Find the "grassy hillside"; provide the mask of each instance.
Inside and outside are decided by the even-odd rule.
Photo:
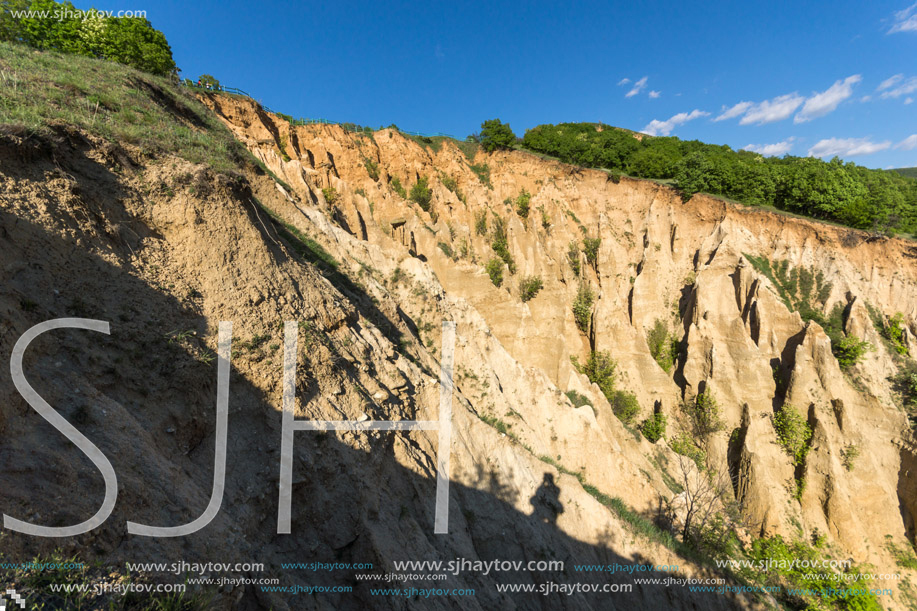
[[[205,162],[217,171],[230,171],[249,155],[219,120],[187,91],[169,79],[137,70],[118,63],[68,54],[35,50],[20,44],[0,42],[0,89],[3,93],[0,105],[0,125],[6,130],[29,132],[46,132],[55,124],[73,125],[113,142],[135,144],[150,153],[171,153],[195,163]]]

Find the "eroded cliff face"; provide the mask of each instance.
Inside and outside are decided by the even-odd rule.
[[[667,415],[671,429],[685,417],[680,405],[704,390],[717,398],[726,426],[705,444],[712,466],[730,474],[749,534],[810,538],[823,535],[844,554],[888,572],[901,572],[885,542],[913,540],[917,499],[911,471],[915,447],[908,416],[891,381],[903,363],[880,336],[873,319],[904,314],[904,343],[917,355],[917,247],[910,243],[697,196],[686,203],[670,188],[647,181],[615,180],[603,172],[578,169],[520,152],[478,153],[470,160],[450,141],[433,150],[388,129],[368,136],[328,125],[293,126],[246,100],[213,95],[204,100],[254,154],[292,189],[270,205],[277,216],[316,240],[375,291],[391,297],[435,353],[441,317],[458,321],[457,382],[470,414],[511,422],[514,439],[486,437],[488,444],[474,445],[472,432],[460,434],[456,479],[473,487],[467,476],[485,463],[508,478],[506,483],[525,504],[547,465],[531,461],[530,456],[547,456],[648,515],[677,492],[665,484],[675,456],[664,441],[652,444],[623,428],[599,389],[571,365],[571,356],[583,361],[592,350],[609,352],[620,365],[619,387],[635,393],[641,406],[638,422],[658,410]],[[824,317],[837,310],[845,332],[874,346],[857,365],[843,371],[820,324],[800,317],[799,306],[760,261],[808,275],[813,304]],[[805,461],[798,466],[778,443],[772,416],[784,405],[795,406],[814,431]],[[518,269],[497,288],[483,267],[493,257],[491,227],[496,216],[506,223],[509,250]],[[669,372],[656,363],[647,344],[647,333],[660,320],[680,341],[680,354]],[[579,330],[571,306],[582,281],[597,294],[588,333]],[[603,528],[585,522],[596,517],[566,512],[557,519],[560,529],[591,542]],[[425,175],[434,194],[428,211],[397,194],[393,178],[407,189]],[[581,244],[584,237],[602,239],[593,264],[578,251],[579,275],[569,261],[570,242]],[[520,300],[518,279],[539,275],[545,285],[533,300]],[[511,202],[524,190],[532,195],[528,217],[520,217]],[[570,389],[586,395],[596,407],[573,407],[563,394]],[[489,185],[472,170],[472,164],[489,167]],[[481,424],[470,418],[455,425],[476,430]],[[560,474],[564,493],[578,483]],[[882,604],[903,605],[900,593]]]
[[[284,193],[268,175],[240,165],[246,175],[216,175],[204,166],[108,143],[66,126],[56,126],[48,137],[5,131],[0,138],[0,353],[8,356],[27,329],[50,318],[75,317],[109,321],[111,336],[77,330],[57,331],[38,337],[25,354],[25,376],[44,399],[103,450],[119,477],[119,496],[114,512],[102,527],[79,537],[44,539],[3,531],[4,557],[26,559],[55,550],[116,565],[167,558],[189,562],[262,562],[269,568],[248,578],[280,577],[283,586],[315,584],[314,573],[279,570],[281,562],[372,563],[377,574],[393,571],[393,560],[563,560],[567,570],[450,575],[447,587],[475,589],[463,608],[715,608],[755,606],[745,595],[710,596],[660,587],[609,596],[557,593],[513,596],[496,591],[494,583],[594,582],[630,583],[629,575],[574,574],[572,564],[647,563],[681,566],[680,577],[707,578],[715,573],[638,534],[568,473],[583,469],[588,480],[650,515],[669,492],[653,464],[672,453],[635,440],[599,401],[599,395],[553,351],[582,353],[587,344],[568,323],[565,308],[545,308],[535,317],[511,296],[491,288],[474,265],[435,260],[436,242],[405,203],[391,196],[374,211],[328,165],[328,173],[290,161],[300,174],[295,193]],[[36,524],[60,526],[78,523],[95,514],[105,493],[102,479],[83,454],[40,417],[17,392],[5,366],[0,390],[3,513]],[[295,434],[292,534],[277,535],[281,427],[283,322],[300,322],[296,417],[326,420],[437,420],[439,412],[439,324],[446,317],[458,325],[448,536],[433,534],[437,437],[435,432]],[[226,588],[215,595],[217,608],[276,609],[454,608],[450,596],[413,602],[369,593],[370,584],[347,571],[321,575],[322,586],[352,586],[353,592],[313,596],[272,594],[254,586]],[[215,439],[217,326],[221,320],[233,322],[226,491],[220,512],[208,528],[188,537],[153,539],[127,534],[126,521],[163,527],[186,524],[201,515],[211,496]],[[381,214],[402,215],[426,263],[384,232]],[[289,234],[296,229],[315,237],[340,263],[314,266],[314,252]],[[332,179],[344,198],[335,215],[324,205],[319,187]],[[392,134],[393,158],[403,164],[423,151]],[[598,409],[572,407],[561,391],[571,387],[594,397]],[[570,290],[552,279],[543,297],[566,302]],[[346,135],[315,134],[333,146],[357,147]],[[511,425],[512,436],[496,430],[485,419],[498,417]],[[467,278],[478,290],[449,290]],[[415,579],[413,587],[442,587],[443,583]],[[271,220],[266,209],[287,221],[290,230]],[[541,338],[528,352],[525,332]],[[553,320],[550,333],[538,329],[541,320]]]

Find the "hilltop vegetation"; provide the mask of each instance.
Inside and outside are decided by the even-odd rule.
[[[674,137],[644,137],[638,140],[631,132],[587,123],[565,123],[557,125],[542,125],[526,131],[522,144],[526,149],[556,157],[565,162],[588,167],[603,168],[641,178],[673,181],[686,196],[701,192],[728,197],[752,205],[767,205],[791,212],[841,223],[855,228],[889,232],[917,232],[917,181],[895,172],[874,170],[835,158],[827,163],[819,159],[787,156],[783,158],[764,157],[750,151],[734,151],[729,147],[682,140]]]
[[[56,124],[73,125],[113,142],[138,145],[149,154],[171,153],[195,163],[205,162],[215,170],[223,172],[237,171],[242,158],[254,162],[250,154],[232,136],[226,127],[189,92],[165,78],[149,74],[115,63],[103,63],[91,58],[51,52],[40,52],[21,44],[0,42],[0,88],[3,98],[0,104],[0,124],[5,130],[46,133]]]
[[[69,2],[58,3],[53,0],[3,0],[0,4],[0,41],[24,43],[37,49],[49,50],[118,62],[154,74],[166,76],[177,72],[170,47],[163,33],[153,28],[147,19],[140,17],[113,17],[92,9],[86,11],[78,10]],[[13,16],[21,11],[32,11],[31,16]]]
[[[892,171],[899,173],[903,176],[914,178],[917,178],[917,167],[912,167],[910,168],[899,168]]]

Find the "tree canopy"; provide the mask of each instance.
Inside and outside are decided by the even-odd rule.
[[[796,213],[841,223],[855,228],[889,232],[900,231],[917,233],[917,181],[896,172],[870,169],[835,158],[827,162],[811,157],[765,157],[749,151],[734,151],[729,147],[682,140],[674,137],[641,137],[629,131],[591,123],[566,123],[557,125],[541,125],[526,131],[522,146],[533,151],[557,157],[562,161],[588,167],[604,168],[641,178],[671,180],[688,197],[700,192],[723,196],[752,205],[766,205]]]
[[[0,40],[23,43],[36,48],[99,58],[119,62],[144,71],[163,76],[167,76],[177,72],[170,47],[163,33],[154,29],[148,20],[142,17],[115,17],[94,9],[78,10],[69,2],[58,3],[53,0],[0,0]],[[20,11],[32,11],[29,16],[15,16]]]
[[[482,130],[480,136],[481,144],[485,151],[490,152],[500,149],[507,149],[512,148],[516,141],[516,137],[508,123],[504,124],[500,119],[493,119],[482,122]]]

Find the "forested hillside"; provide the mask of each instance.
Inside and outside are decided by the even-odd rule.
[[[728,146],[681,140],[675,137],[635,137],[633,132],[590,123],[566,123],[557,125],[542,125],[526,131],[522,146],[533,151],[554,156],[563,161],[588,167],[603,168],[641,178],[674,180],[677,187],[687,196],[702,192],[728,197],[752,205],[768,205],[787,211],[841,223],[852,227],[893,233],[917,231],[917,180],[897,172],[871,169],[835,158],[828,162],[812,157],[766,157],[750,151],[735,151]]]

